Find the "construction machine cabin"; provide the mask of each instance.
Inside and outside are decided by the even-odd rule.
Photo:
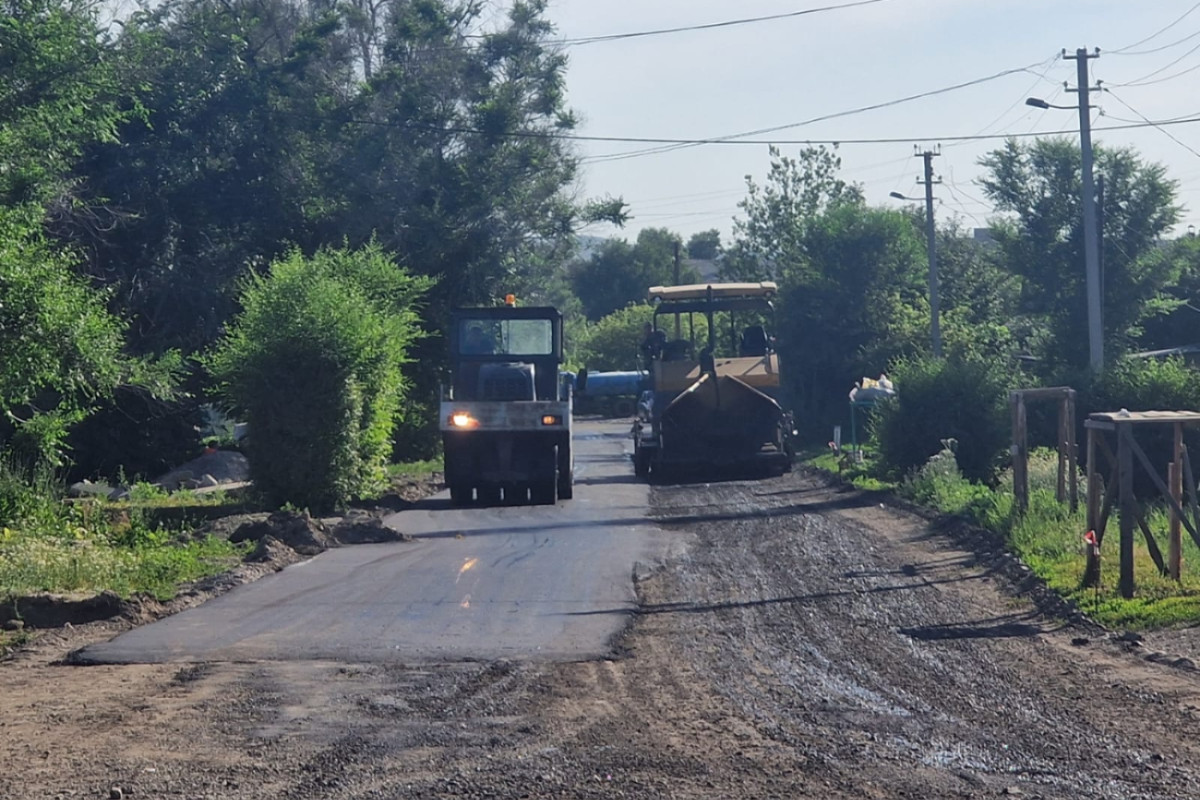
[[[516,307],[512,299],[503,307],[458,309],[453,312],[450,334],[451,387],[440,405],[440,426],[443,440],[445,477],[453,503],[552,503],[573,495],[572,403],[570,386],[559,378],[562,355],[562,314],[552,307]]]
[[[687,470],[781,473],[791,469],[793,425],[791,414],[782,406],[779,360],[767,328],[773,314],[772,300],[778,289],[774,282],[688,285],[650,288],[649,297],[655,305],[651,334],[642,347],[650,388],[640,406],[634,429],[634,467],[638,476],[666,475]],[[705,322],[705,331],[697,334],[697,318]]]

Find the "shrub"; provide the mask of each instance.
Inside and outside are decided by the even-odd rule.
[[[957,465],[968,480],[987,481],[991,479],[1008,444],[1007,391],[1013,383],[1013,374],[981,360],[958,358],[944,360],[922,356],[897,360],[890,373],[897,390],[897,396],[879,405],[870,419],[870,430],[877,443],[880,459],[887,470],[902,474],[924,463],[942,448],[942,440],[955,439]]]
[[[1096,378],[1083,384],[1077,399],[1077,414],[1081,425],[1089,414],[1096,412],[1167,410],[1200,411],[1200,371],[1177,358],[1160,360],[1125,358],[1110,365]],[[1165,477],[1165,465],[1172,459],[1172,432],[1169,425],[1136,426],[1134,435],[1152,463],[1159,466],[1160,474]],[[1135,493],[1145,497],[1157,496],[1158,491],[1139,466],[1135,471]],[[1184,429],[1185,442],[1192,454],[1200,453],[1200,432],[1189,426]],[[1102,458],[1099,462],[1101,474],[1108,474],[1107,463]],[[1194,455],[1192,461],[1193,469],[1200,469],[1200,463]],[[1086,439],[1080,434],[1081,452]]]
[[[270,503],[325,510],[381,489],[391,446],[391,435],[406,386],[402,370],[411,343],[420,335],[415,306],[430,283],[398,267],[374,242],[361,250],[323,249],[309,259],[295,250],[273,264],[269,275],[254,276],[245,284],[241,299],[243,310],[206,362],[227,400],[240,409],[249,425],[248,453],[253,481]]]

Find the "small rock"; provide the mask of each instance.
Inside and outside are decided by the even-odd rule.
[[[1144,637],[1136,632],[1130,631],[1126,631],[1121,634],[1114,637],[1116,641],[1132,643],[1140,643],[1144,641]]]
[[[19,619],[9,619],[3,623],[3,629],[7,631],[18,631],[23,630],[25,624],[23,620]]]
[[[1080,647],[1090,644],[1090,639],[1083,637],[1076,637],[1071,640],[1071,643],[1073,646]]]
[[[122,800],[123,796],[123,790],[119,787],[111,787],[109,794],[109,800]]]
[[[1194,661],[1185,657],[1180,657],[1171,662],[1171,666],[1182,669],[1193,670],[1197,669]]]
[[[1003,790],[1002,794],[1008,796],[1023,796],[1024,792],[1020,788],[1016,786],[1009,786]]]

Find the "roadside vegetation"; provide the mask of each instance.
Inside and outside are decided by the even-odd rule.
[[[0,464],[0,509],[6,524],[0,529],[0,604],[35,592],[88,593],[111,591],[125,598],[139,592],[163,599],[174,595],[180,584],[225,571],[245,554],[246,548],[216,537],[194,537],[187,519],[173,526],[154,521],[154,510],[167,500],[178,508],[187,498],[140,490],[127,501],[111,502],[96,499],[64,500],[61,486],[47,473],[29,477],[10,463]],[[203,502],[210,505],[218,500],[206,498]]]
[[[1083,502],[1083,470],[1079,470],[1080,506],[1073,512],[1056,498],[1057,453],[1043,446],[1031,452],[1029,508],[1017,515],[1007,448],[1010,434],[1005,431],[1007,390],[1006,380],[991,381],[976,365],[929,359],[896,363],[897,398],[879,405],[870,421],[871,438],[858,459],[849,453],[821,453],[808,460],[814,466],[840,475],[860,488],[891,491],[917,505],[960,518],[1002,536],[1008,545],[1047,585],[1105,626],[1140,629],[1194,623],[1200,615],[1200,550],[1184,531],[1182,579],[1178,584],[1158,572],[1140,532],[1135,538],[1135,597],[1127,600],[1118,594],[1116,544],[1120,513],[1114,510],[1101,551],[1102,579],[1099,587],[1084,586],[1086,517]],[[1125,361],[1079,391],[1080,420],[1091,410],[1197,408],[1200,404],[1200,382],[1195,371],[1178,361]],[[1146,521],[1164,549],[1168,519],[1164,504],[1147,482],[1138,491],[1148,510]],[[1145,445],[1150,452],[1165,452],[1168,443],[1149,437]],[[937,438],[939,430],[955,436]]]
[[[1193,342],[1200,291],[1200,237],[1174,234],[1180,213],[1177,182],[1129,148],[1096,144],[1095,168],[1107,178],[1102,240],[1107,368],[1098,376],[1087,372],[1078,146],[1065,138],[1008,141],[984,157],[979,190],[994,210],[982,239],[953,219],[937,220],[943,358],[933,358],[923,214],[869,203],[863,188],[840,177],[843,154],[823,145],[769,153],[761,176],[751,177],[727,242],[716,229],[685,237],[665,228],[643,228],[633,237],[580,237],[585,226],[628,220],[621,198],[579,198],[580,160],[569,139],[579,117],[565,102],[570,70],[542,0],[492,5],[461,0],[387,1],[378,15],[306,0],[166,0],[109,23],[88,0],[0,0],[0,193],[0,593],[98,589],[158,593],[237,557],[237,550],[186,536],[185,508],[236,502],[230,498],[160,497],[144,482],[124,506],[63,501],[61,486],[78,480],[160,475],[196,455],[214,405],[254,430],[245,449],[265,503],[325,510],[372,497],[398,476],[391,462],[423,462],[432,473],[439,455],[435,410],[444,378],[446,321],[455,306],[492,304],[511,291],[523,305],[552,305],[563,311],[571,367],[633,369],[650,285],[699,280],[701,263],[725,279],[778,282],[774,326],[783,377],[804,443],[824,446],[834,425],[847,425],[847,391],[862,377],[888,372],[901,391],[895,403],[875,409],[865,463],[823,462],[999,531],[1056,588],[1072,597],[1081,530],[1038,496],[1023,521],[1013,522],[1004,491],[1005,393],[1016,386],[1070,385],[1080,390],[1080,420],[1089,410],[1200,409],[1200,380],[1192,365],[1126,357]],[[1160,625],[1192,616],[1191,573],[1180,588],[1142,577],[1136,602],[1099,598],[1101,618]]]

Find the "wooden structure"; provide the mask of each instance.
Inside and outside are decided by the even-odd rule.
[[[1085,422],[1087,433],[1087,528],[1094,533],[1097,546],[1088,548],[1088,560],[1084,580],[1086,585],[1094,585],[1100,578],[1099,546],[1102,542],[1110,513],[1116,504],[1120,510],[1119,551],[1120,572],[1119,589],[1124,598],[1134,595],[1134,524],[1139,527],[1145,538],[1149,553],[1161,573],[1179,580],[1181,568],[1181,525],[1200,547],[1200,506],[1197,502],[1196,481],[1188,453],[1183,443],[1184,425],[1200,423],[1200,411],[1153,411],[1131,412],[1124,410],[1118,412],[1092,413]],[[1133,491],[1134,463],[1135,458],[1145,470],[1167,503],[1169,513],[1168,554],[1165,559],[1137,504]],[[1133,430],[1152,425],[1171,425],[1173,432],[1172,457],[1165,481],[1136,440]],[[1098,470],[1098,455],[1103,455],[1109,465],[1107,481]],[[1108,442],[1108,434],[1116,435],[1116,454]],[[1188,486],[1187,513],[1184,508],[1183,484]]]
[[[1077,447],[1075,438],[1076,424],[1076,391],[1068,387],[1047,387],[1010,391],[1013,437],[1012,454],[1013,486],[1015,502],[1018,513],[1023,512],[1028,508],[1029,489],[1028,462],[1027,401],[1053,400],[1058,402],[1057,441],[1058,466],[1057,471],[1056,496],[1059,503],[1066,502],[1069,496],[1072,511],[1078,506],[1078,482],[1075,464]]]

